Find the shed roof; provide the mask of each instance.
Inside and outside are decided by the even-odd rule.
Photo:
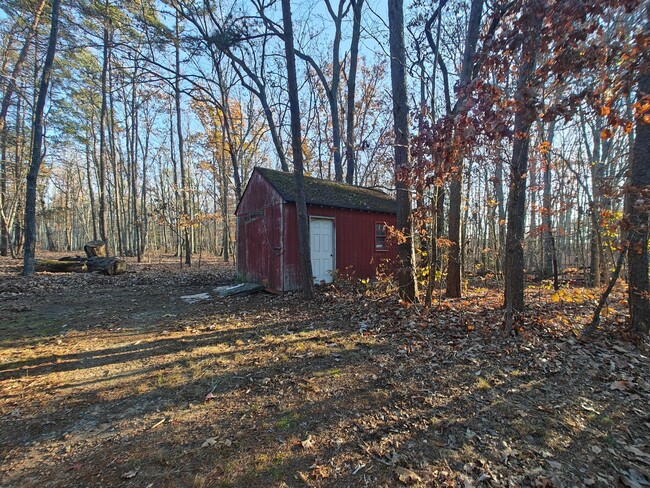
[[[307,204],[386,213],[396,213],[397,207],[395,199],[379,190],[357,186],[305,176],[305,187]],[[257,167],[254,169],[261,174],[282,197],[285,201],[295,202],[294,174],[265,168]]]

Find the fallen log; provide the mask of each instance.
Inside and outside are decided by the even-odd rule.
[[[58,261],[64,261],[68,262],[72,261],[75,262],[80,262],[84,263],[86,262],[88,258],[87,257],[75,256],[64,256],[66,257],[59,258]]]
[[[107,257],[106,244],[104,241],[98,240],[94,240],[96,241],[91,241],[85,244],[84,249],[88,258],[97,257]]]
[[[87,271],[86,263],[81,261],[66,261],[52,260],[40,259],[35,261],[35,272],[77,272],[79,273]]]
[[[80,273],[85,272],[100,272],[110,276],[122,274],[126,272],[126,262],[122,259],[115,257],[101,257],[95,256],[88,259],[77,257],[69,257],[58,260],[53,260],[41,259],[35,261],[35,271],[40,272],[51,272],[55,273],[76,272]]]
[[[125,273],[127,268],[125,260],[115,257],[103,257],[95,256],[89,258],[86,262],[86,267],[89,272],[102,272],[107,275],[112,276]]]

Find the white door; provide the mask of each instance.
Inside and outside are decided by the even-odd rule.
[[[312,271],[315,283],[325,282],[330,284],[333,280],[334,260],[334,229],[333,220],[329,219],[324,219],[312,218],[310,221],[310,239]]]

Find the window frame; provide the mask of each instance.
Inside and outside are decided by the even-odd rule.
[[[379,221],[375,221],[374,230],[374,248],[375,252],[388,252],[387,236],[387,226],[386,222]]]

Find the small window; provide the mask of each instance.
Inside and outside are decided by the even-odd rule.
[[[259,219],[263,217],[263,212],[261,211],[258,211],[247,214],[245,217],[245,223],[247,224]]]
[[[387,235],[386,231],[386,227],[385,223],[381,222],[377,222],[375,225],[375,251],[388,251],[386,240]]]

